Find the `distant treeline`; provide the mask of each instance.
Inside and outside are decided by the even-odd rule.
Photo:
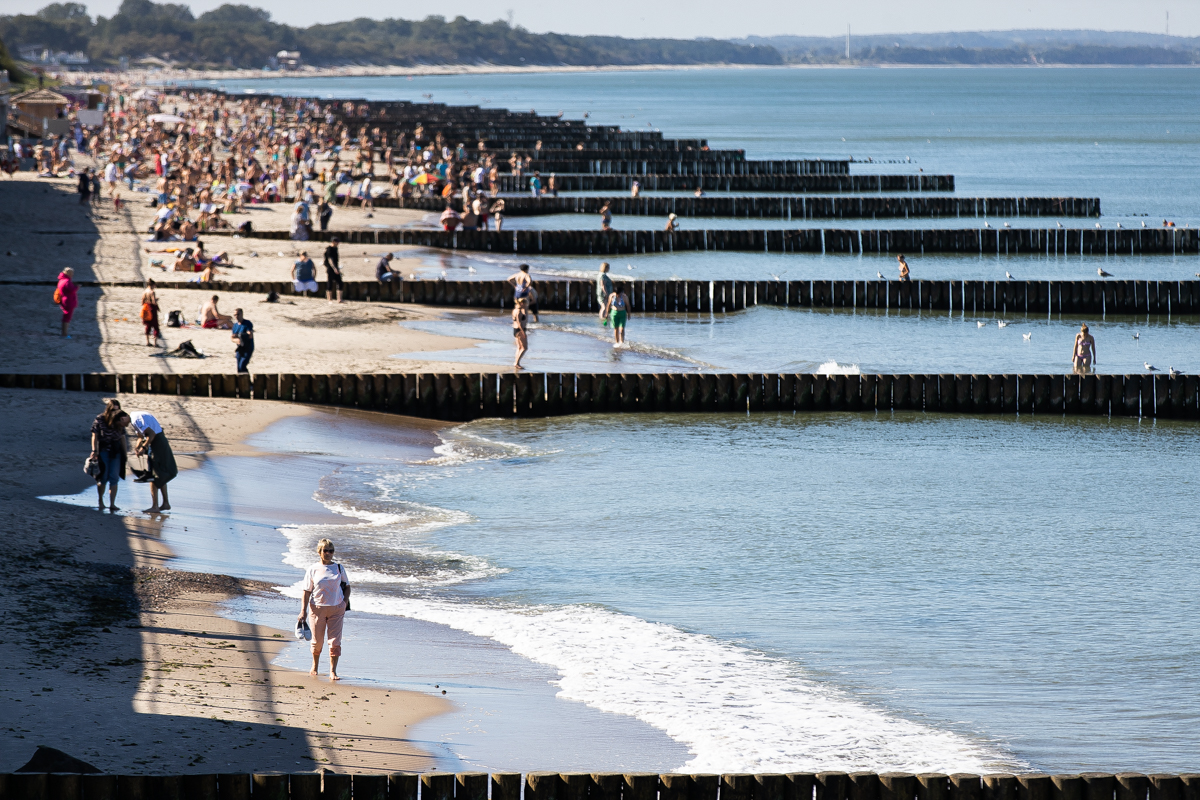
[[[908,46],[874,47],[852,50],[851,59],[845,59],[844,53],[827,48],[784,54],[786,63],[811,64],[845,63],[850,64],[963,65],[1018,65],[1027,64],[1092,65],[1188,65],[1200,63],[1200,51],[1144,46],[1070,45],[1053,47],[972,48],[956,47],[914,47]]]
[[[280,50],[300,50],[303,63],[316,66],[453,64],[562,65],[700,64],[705,63],[782,64],[784,59],[773,47],[714,40],[632,39],[613,37],[535,34],[501,21],[485,23],[458,17],[451,21],[433,15],[422,21],[358,19],[346,22],[300,28],[274,22],[267,11],[246,5],[227,4],[196,17],[186,5],[157,3],[146,0],[124,0],[115,16],[92,19],[82,3],[53,3],[34,14],[0,15],[0,38],[12,52],[31,45],[67,52],[84,51],[95,64],[114,64],[122,57],[153,56],[188,66],[263,67]]]

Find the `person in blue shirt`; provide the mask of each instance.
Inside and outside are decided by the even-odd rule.
[[[235,355],[238,373],[248,373],[248,364],[254,352],[254,344],[253,323],[244,318],[242,309],[238,308],[234,310],[235,323],[232,329],[232,341],[236,342]]]
[[[540,172],[536,171],[530,179],[529,183],[532,196],[536,197],[540,196],[542,189],[542,185],[540,177]]]

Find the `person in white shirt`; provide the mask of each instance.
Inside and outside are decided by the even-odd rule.
[[[309,675],[318,676],[320,658],[324,642],[328,637],[330,660],[330,681],[340,680],[337,669],[342,650],[342,635],[344,616],[349,607],[349,579],[343,567],[333,561],[334,545],[330,539],[324,538],[318,542],[317,549],[320,561],[307,569],[304,577],[302,603],[297,623],[301,624],[306,617],[312,632],[312,666]]]

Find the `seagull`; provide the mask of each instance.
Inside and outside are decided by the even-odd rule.
[[[468,273],[471,274],[475,274],[477,273],[477,269],[473,267],[468,266]]]
[[[631,264],[627,264],[627,270],[631,271],[635,269],[635,267]]]
[[[1006,271],[1005,274],[1007,279],[1011,280],[1015,278],[1014,277],[1010,272]]]
[[[883,280],[883,276],[881,272],[877,271],[877,279]]]
[[[1006,222],[1003,227],[1006,228],[1010,228],[1011,226],[1010,224]]]
[[[984,227],[986,228],[990,228],[990,224],[989,223],[985,221],[984,223]]]
[[[442,278],[445,278],[447,275],[448,274],[446,270],[442,270],[441,273]]]
[[[282,251],[278,251],[278,256],[283,257],[285,257],[285,253]]]
[[[1145,221],[1143,221],[1142,220],[1141,225],[1143,228],[1147,227]]]
[[[981,321],[977,321],[977,328],[981,328],[985,327],[986,322]]]
[[[1120,222],[1116,223],[1116,228],[1120,229],[1122,226]]]
[[[1030,341],[1032,337],[1032,333],[1030,332],[1028,333],[1024,333],[1022,338],[1026,341]]]
[[[998,328],[1003,328],[1007,327],[1010,323],[1003,321],[998,321],[997,324],[998,324]]]
[[[1061,222],[1056,223],[1056,224],[1058,228],[1062,228],[1063,226]]]
[[[1144,366],[1147,371],[1153,372],[1160,371],[1156,367],[1152,365],[1148,362],[1144,362]]]
[[[1096,223],[1095,226],[1098,230],[1099,229],[1102,227],[1100,223]]]
[[[259,257],[257,252],[256,251],[252,251],[249,255],[251,257]]]
[[[1180,371],[1176,370],[1172,367],[1169,366],[1168,371],[1169,371],[1169,375],[1173,377],[1181,374]]]
[[[1112,275],[1101,268],[1097,268],[1097,273],[1101,278],[1107,277],[1111,277]]]
[[[1132,334],[1132,338],[1136,340],[1140,340],[1140,333],[1136,332]]]

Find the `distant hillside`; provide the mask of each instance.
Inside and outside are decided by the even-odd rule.
[[[114,17],[91,19],[83,5],[76,3],[54,3],[33,14],[0,16],[0,39],[13,51],[33,46],[64,52],[83,51],[94,62],[113,65],[122,57],[154,56],[189,66],[263,67],[279,50],[300,50],[303,63],[318,66],[359,64],[384,65],[452,64],[569,65],[700,64],[704,63],[781,64],[783,58],[774,48],[754,43],[736,44],[721,40],[628,39],[612,37],[535,34],[501,21],[483,23],[459,17],[451,21],[433,15],[421,21],[359,19],[347,22],[298,28],[274,22],[267,11],[245,5],[225,5],[196,17],[186,5],[125,0]]]
[[[1159,65],[1200,63],[1200,39],[1147,33],[1076,30],[1021,30],[1017,31],[961,32],[917,34],[851,35],[851,58],[845,57],[846,37],[814,37],[792,36],[748,37],[736,42],[774,48],[790,63],[929,64],[999,65],[1012,64],[1068,64]]]

